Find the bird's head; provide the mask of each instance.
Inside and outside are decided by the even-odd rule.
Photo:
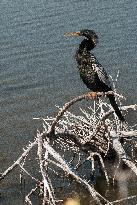
[[[72,32],[66,33],[63,35],[68,36],[84,36],[85,37],[91,41],[92,41],[92,42],[94,45],[95,47],[98,42],[98,37],[95,31],[93,30],[84,29],[82,30],[81,30],[77,32]]]

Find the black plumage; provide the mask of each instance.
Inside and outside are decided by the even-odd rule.
[[[80,76],[85,85],[92,91],[97,92],[105,92],[112,91],[111,83],[110,82],[108,76],[106,72],[102,66],[97,60],[93,54],[89,52],[96,46],[96,45],[98,42],[98,37],[94,30],[82,30],[78,32],[67,33],[64,35],[71,36],[82,36],[86,37],[84,39],[79,46],[79,48],[76,53],[75,57],[77,62]],[[121,113],[115,100],[115,99],[114,95],[108,95],[108,97],[112,106],[115,111],[115,112],[121,121],[125,121],[124,118]]]

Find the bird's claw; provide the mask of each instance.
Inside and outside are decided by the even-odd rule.
[[[90,92],[85,95],[87,97],[85,98],[92,99],[97,99],[97,92]]]

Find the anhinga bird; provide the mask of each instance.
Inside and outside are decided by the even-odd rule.
[[[75,57],[78,64],[78,68],[79,70],[80,76],[84,83],[91,91],[96,92],[105,92],[112,91],[112,89],[108,76],[106,72],[102,66],[97,60],[93,54],[89,52],[96,46],[96,45],[98,42],[98,37],[95,31],[86,29],[84,30],[83,30],[76,32],[65,33],[65,36],[82,36],[86,37],[84,39],[79,46],[79,48],[76,53]],[[115,100],[115,99],[114,95],[108,95],[109,100],[115,112],[121,121],[125,121],[125,120],[121,113]]]

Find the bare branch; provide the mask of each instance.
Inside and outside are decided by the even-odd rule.
[[[137,168],[136,166],[132,161],[128,155],[127,157],[127,155],[121,144],[119,140],[119,138],[118,134],[113,131],[112,133],[111,131],[111,135],[113,138],[113,147],[117,153],[119,157],[119,159],[125,163],[137,176]]]
[[[0,181],[5,178],[5,176],[9,174],[11,171],[17,167],[28,154],[35,145],[37,145],[37,139],[32,143],[31,143],[28,147],[18,159],[6,170],[2,173],[0,177]]]
[[[25,198],[25,202],[29,204],[30,205],[32,205],[32,203],[30,199],[31,196],[34,192],[35,194],[35,192],[38,188],[38,186],[37,186],[29,192],[26,196]]]
[[[77,102],[86,99],[95,99],[99,97],[110,95],[114,95],[119,98],[123,98],[123,96],[111,91],[104,93],[96,93],[92,92],[76,97],[65,104],[59,111],[56,117],[38,118],[42,119],[43,127],[43,133],[38,132],[37,137],[27,148],[19,158],[5,171],[0,175],[0,181],[18,166],[31,178],[36,181],[36,187],[29,192],[25,198],[25,200],[29,205],[33,205],[30,198],[35,191],[39,188],[42,194],[42,205],[56,205],[57,201],[61,201],[55,199],[56,196],[54,178],[49,178],[51,173],[58,177],[63,177],[68,180],[74,180],[85,188],[90,194],[96,202],[97,204],[102,205],[102,201],[106,204],[114,204],[126,199],[123,199],[111,202],[104,197],[99,193],[96,190],[90,183],[91,182],[85,180],[85,177],[80,175],[80,166],[82,170],[82,166],[86,161],[90,161],[92,165],[91,170],[94,174],[96,170],[96,160],[100,163],[97,163],[105,174],[106,181],[109,185],[108,171],[103,156],[105,156],[112,151],[112,145],[119,158],[119,162],[123,162],[137,175],[136,159],[132,160],[128,155],[124,149],[119,139],[122,135],[125,141],[132,141],[127,136],[135,138],[137,134],[136,130],[132,128],[122,126],[118,119],[108,119],[108,116],[114,112],[109,104],[106,103],[99,99],[99,103],[94,104],[93,108],[88,108],[88,111],[81,108],[80,110],[82,114],[78,116],[68,111],[69,108]],[[26,161],[31,150],[36,144],[37,146],[38,161],[40,168],[40,173],[42,177],[42,181],[41,182],[30,174],[26,167],[24,168]],[[121,110],[137,109],[137,105],[131,105],[129,106],[121,106]],[[135,139],[132,145],[133,155],[135,159],[134,150],[136,147]],[[107,108],[108,112],[104,112]],[[74,170],[70,168],[74,166]]]
[[[56,160],[60,163],[59,164],[55,164],[64,170],[64,172],[65,172],[70,176],[76,180],[77,182],[82,184],[89,192],[95,200],[96,200],[97,204],[101,205],[101,203],[99,199],[97,198],[99,197],[105,201],[105,202],[109,204],[109,201],[107,200],[97,192],[96,191],[95,189],[88,184],[89,183],[79,177],[71,170],[67,164],[57,152],[47,143],[46,142],[46,147],[49,153],[54,157],[56,156]]]
[[[134,105],[124,106],[120,107],[119,109],[123,111],[125,111],[130,109],[137,110],[137,106],[135,103]],[[108,112],[104,113],[104,114],[101,119],[101,121],[103,121],[109,117],[114,111],[115,110],[109,110]]]
[[[75,98],[70,101],[66,103],[65,104],[61,110],[59,112],[53,122],[49,130],[48,131],[49,134],[53,134],[55,130],[55,127],[58,122],[63,115],[71,106],[77,102],[82,100],[85,99],[94,99],[98,97],[110,95],[118,95],[112,91],[109,91],[105,93],[101,92],[96,93],[94,92],[90,92],[86,94],[84,94]]]
[[[47,202],[51,204],[51,205],[55,205],[55,201],[53,196],[52,191],[47,179],[47,167],[48,163],[47,165],[48,161],[47,163],[48,155],[48,150],[45,151],[45,156],[43,152],[44,151],[43,148],[43,142],[42,135],[40,134],[38,134],[38,153],[40,164],[40,168],[43,179],[44,190],[43,205],[46,205]],[[44,156],[46,157],[43,157]]]

